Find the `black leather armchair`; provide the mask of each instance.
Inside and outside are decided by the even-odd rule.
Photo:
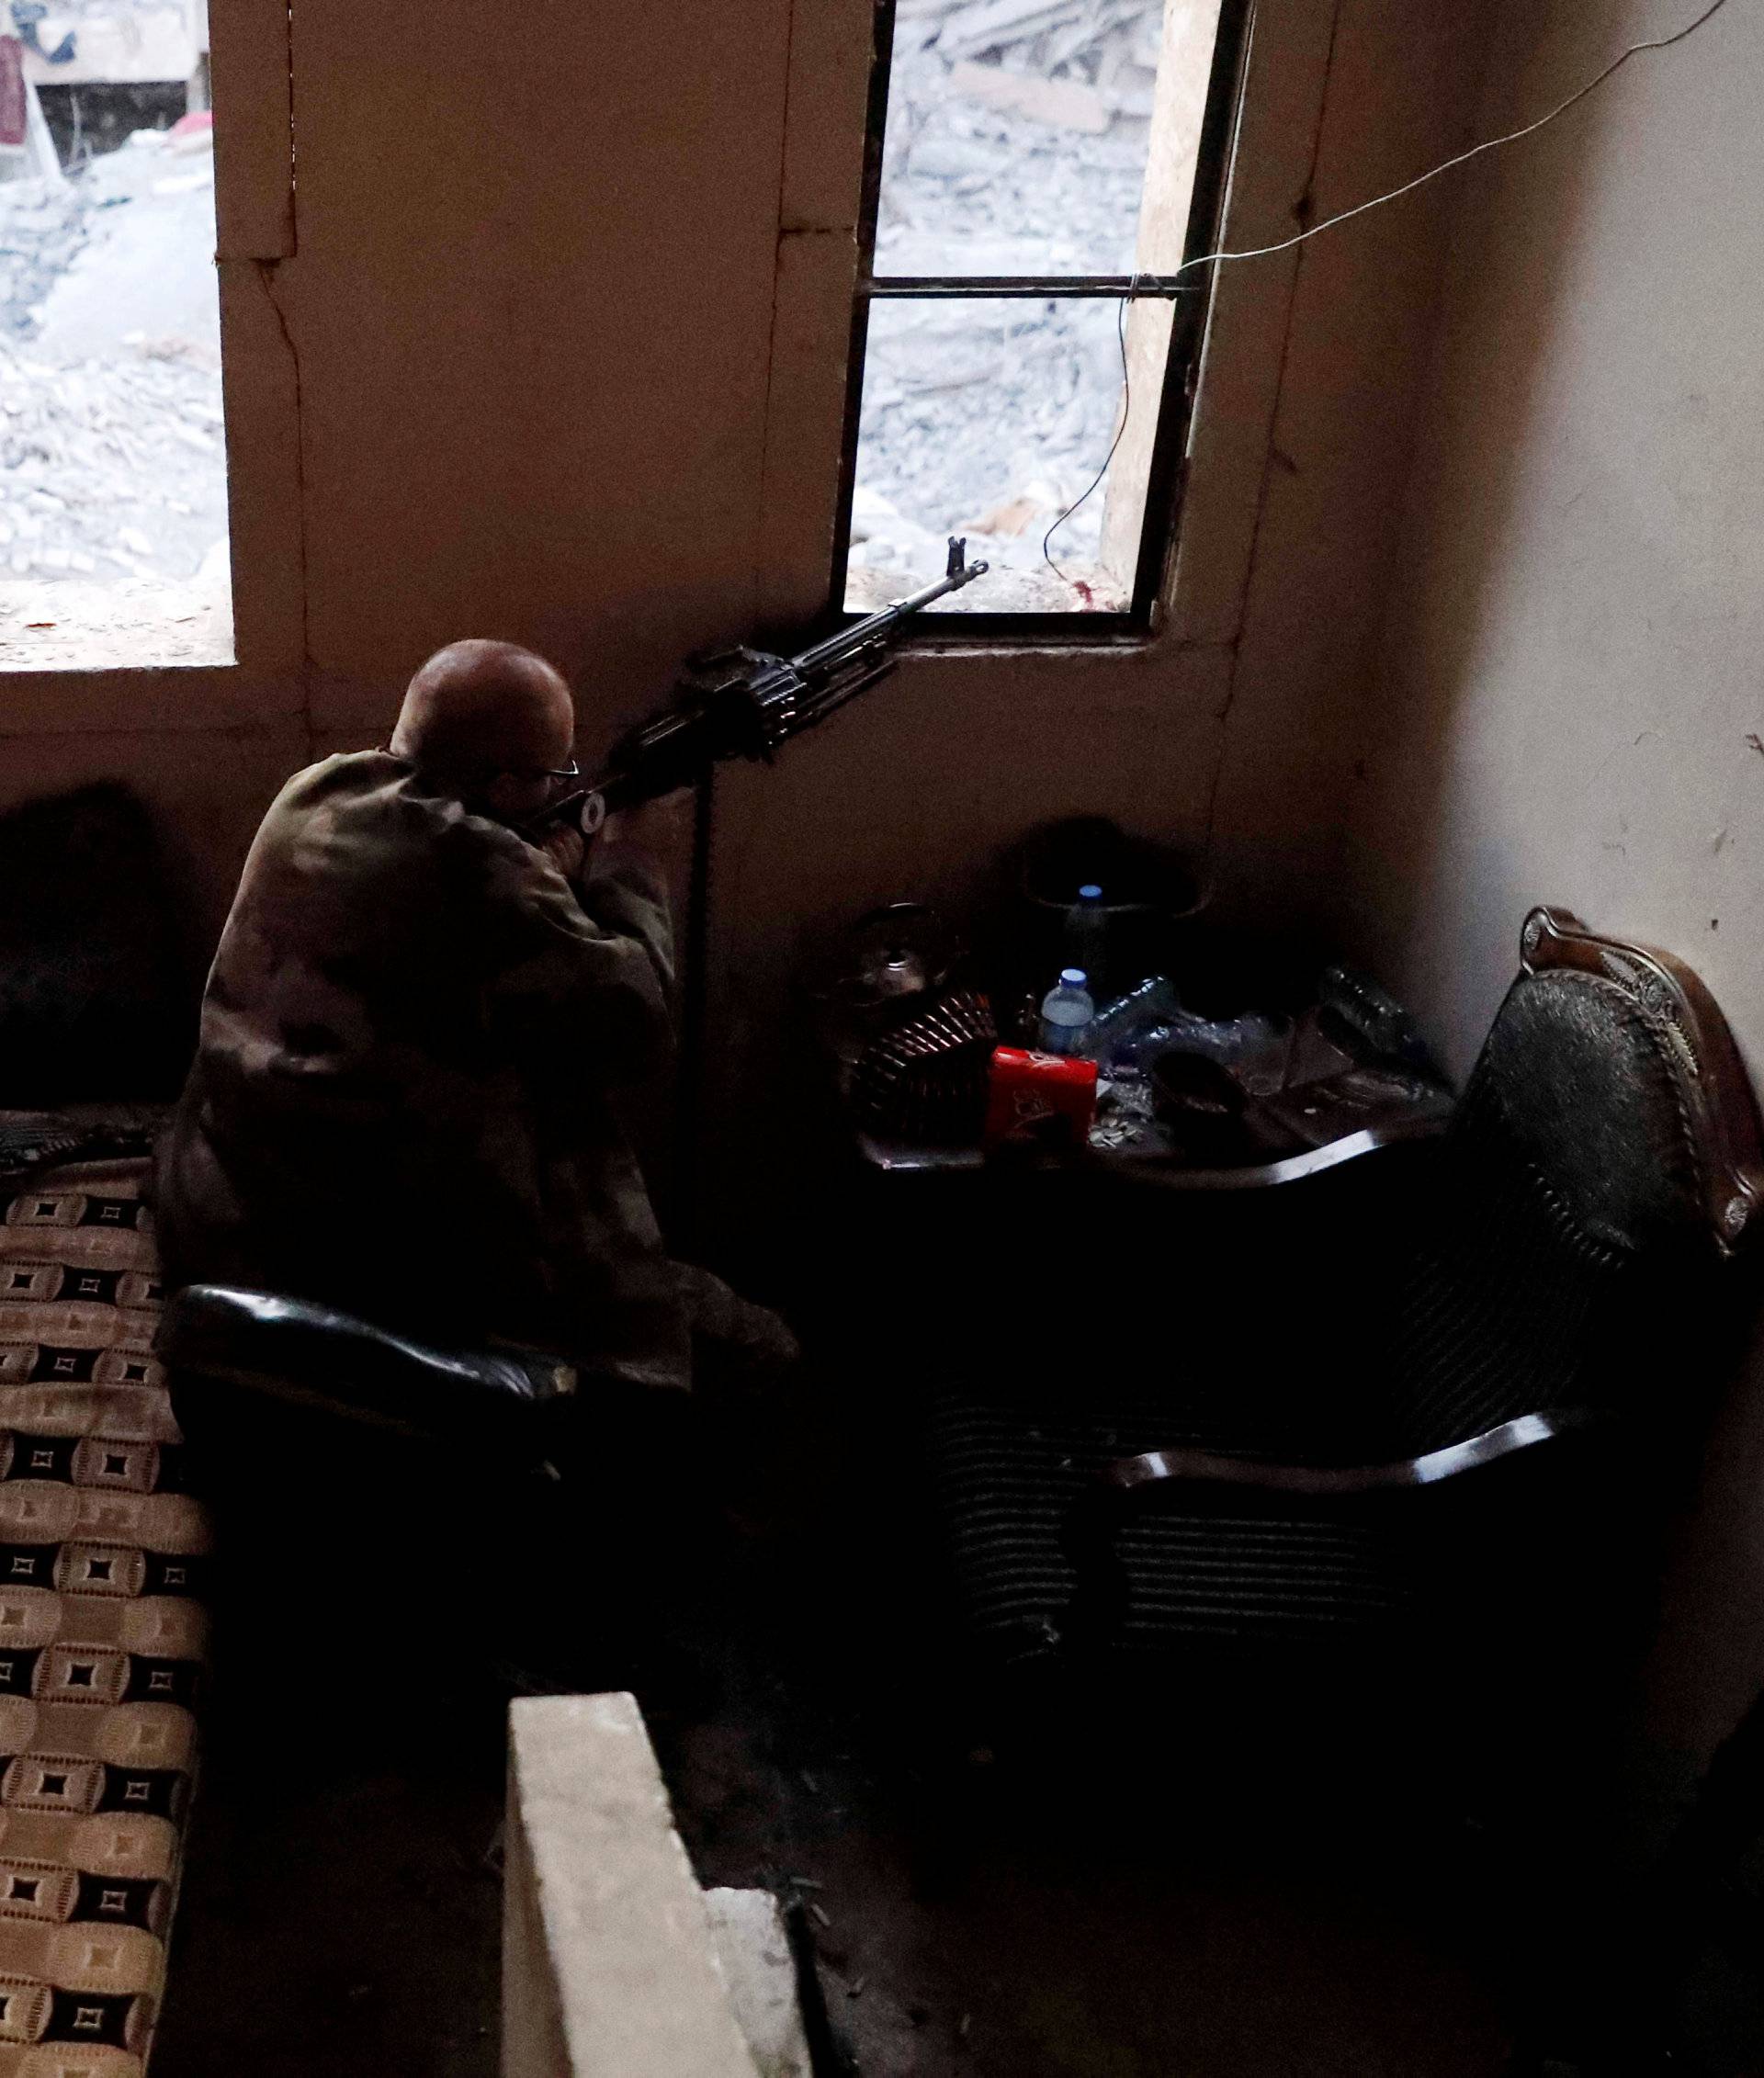
[[[229,1689],[260,1725],[273,1720],[287,1739],[379,1734],[403,1710],[465,1711],[473,1725],[509,1683],[572,1688],[583,1682],[576,1655],[606,1633],[608,1618],[594,1582],[595,1503],[555,1475],[559,1464],[580,1465],[576,1370],[548,1353],[508,1346],[463,1348],[435,1343],[302,1299],[228,1286],[190,1285],[170,1298],[155,1347],[169,1369],[174,1409],[191,1450],[191,1479],[208,1502],[221,1558],[214,1587]]]
[[[1389,1665],[1428,1633],[1455,1581],[1533,1565],[1543,1546],[1520,1531],[1541,1523],[1599,1575],[1598,1531],[1585,1510],[1624,1479],[1623,1507],[1645,1513],[1645,1485],[1672,1443],[1696,1440],[1699,1367],[1714,1388],[1719,1361],[1682,1364],[1685,1323],[1713,1324],[1720,1268],[1757,1224],[1764,1171],[1753,1096],[1721,1015],[1695,976],[1670,956],[1592,933],[1565,911],[1538,909],[1524,925],[1522,970],[1502,1006],[1449,1133],[1424,1166],[1405,1171],[1401,1244],[1373,1263],[1333,1316],[1283,1319],[1278,1266],[1259,1266],[1254,1292],[1182,1288],[1181,1261],[1170,1263],[1171,1334],[1163,1364],[1112,1364],[1107,1345],[1095,1346],[1079,1381],[1055,1388],[969,1379],[939,1394],[933,1419],[933,1473],[967,1622],[992,1669],[1155,1663],[1214,1649],[1244,1658],[1358,1643]],[[1193,1309],[1235,1307],[1243,1321],[1234,1366],[1184,1374],[1180,1323]]]

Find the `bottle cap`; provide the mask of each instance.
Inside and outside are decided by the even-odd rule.
[[[1080,886],[1078,891],[1080,899],[1090,901],[1101,901],[1102,891],[1100,885],[1091,883]]]
[[[1087,977],[1085,971],[1071,966],[1061,971],[1060,979],[1063,985],[1073,988],[1081,988],[1086,985]]]

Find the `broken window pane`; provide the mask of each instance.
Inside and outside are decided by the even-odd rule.
[[[1000,612],[1124,611],[1130,600],[1132,556],[1125,583],[1099,564],[1108,486],[1102,483],[1053,536],[1051,570],[1041,548],[1050,524],[1096,477],[1115,437],[1123,399],[1122,351],[1114,300],[914,298],[877,299],[870,307],[845,604],[861,612],[942,576],[948,534],[967,536],[970,556],[990,563],[993,574],[931,610]],[[1134,399],[1134,419],[1158,413],[1156,389]]]
[[[877,275],[1120,275],[1174,266],[1180,260],[1187,202],[1217,31],[1219,0],[899,0],[896,15],[875,254]],[[1140,224],[1156,130],[1159,160],[1185,159],[1186,168],[1173,184],[1169,164],[1157,166],[1153,189],[1182,188],[1181,221],[1160,223],[1158,253],[1148,253]]]
[[[192,0],[74,0],[31,26],[27,40],[0,36],[0,663],[10,667],[224,661],[232,652],[211,128],[206,99],[205,28]],[[8,65],[22,84],[23,139],[4,128]]]

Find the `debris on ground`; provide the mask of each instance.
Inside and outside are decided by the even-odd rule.
[[[74,183],[29,178],[0,184],[0,336],[28,333],[33,325],[35,310],[73,263],[87,236],[89,211]]]
[[[214,478],[224,500],[224,444],[215,375],[171,348],[146,342],[108,359],[58,364],[0,339],[0,570],[48,578],[76,575],[193,576],[215,539]]]
[[[63,181],[18,180],[0,185],[0,576],[9,598],[43,584],[202,581],[205,598],[226,538],[226,480],[214,243],[212,128],[198,122],[187,130],[138,132],[126,147],[92,159]]]

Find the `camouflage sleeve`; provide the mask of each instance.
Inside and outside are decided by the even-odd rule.
[[[675,977],[674,938],[668,889],[658,873],[626,845],[593,846],[577,893],[584,911],[606,929],[634,938],[646,948],[665,993],[672,991]]]
[[[530,1070],[576,1076],[587,1071],[605,1082],[631,1081],[652,1072],[671,1049],[672,938],[664,889],[610,876],[592,882],[579,893],[544,855],[511,834],[497,849],[495,906],[507,923],[508,955],[491,983],[494,1022]]]

